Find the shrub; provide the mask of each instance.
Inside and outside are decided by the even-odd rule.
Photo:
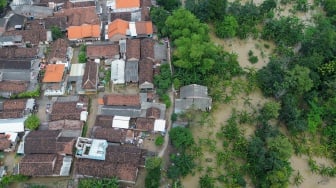
[[[39,127],[40,123],[40,119],[35,115],[32,115],[30,116],[26,119],[24,123],[25,127],[31,130],[35,130]]]
[[[156,138],[155,143],[155,145],[158,146],[162,146],[164,142],[164,137],[160,135]]]
[[[171,105],[171,101],[168,95],[167,94],[163,94],[160,98],[166,106],[166,108],[169,108]]]
[[[258,57],[256,56],[252,56],[248,58],[249,62],[253,64],[256,64],[258,61]]]

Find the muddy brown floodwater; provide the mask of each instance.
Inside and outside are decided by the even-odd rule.
[[[254,39],[250,38],[245,40],[241,40],[236,38],[223,40],[215,36],[213,26],[210,25],[210,39],[217,45],[222,46],[225,51],[234,53],[238,55],[238,60],[241,67],[245,68],[249,68],[253,67],[254,69],[258,70],[267,65],[270,56],[273,52],[275,48],[274,43],[258,39]],[[215,110],[212,113],[215,123],[215,127],[204,126],[203,128],[198,126],[191,127],[196,143],[197,143],[200,138],[208,138],[216,140],[215,134],[220,128],[222,123],[226,122],[232,113],[232,109],[236,109],[238,111],[247,109],[246,104],[244,104],[244,100],[248,98],[251,106],[257,107],[257,108],[270,99],[265,98],[259,90],[257,90],[248,95],[242,95],[232,102],[228,104],[219,104]],[[314,174],[310,170],[308,165],[307,156],[292,156],[290,160],[295,175],[298,170],[304,179],[302,184],[298,187],[303,188],[336,188],[336,178],[329,178]],[[299,12],[293,13],[291,4],[279,7],[276,11],[276,17],[284,16],[295,15],[303,21],[306,25],[311,23],[312,15],[319,11],[319,9],[311,10],[305,13]],[[183,186],[187,188],[195,188],[199,187],[199,177],[203,175],[196,170],[196,171],[193,175],[189,175],[182,180]],[[329,166],[333,166],[336,164],[329,159],[313,157],[319,166],[322,164]],[[246,137],[251,136],[254,132],[255,128],[251,125],[242,125]],[[255,64],[251,64],[248,60],[248,53],[251,49],[256,57],[257,56],[259,61]],[[211,158],[215,162],[215,154],[203,150],[204,154],[204,158]],[[203,162],[200,165],[205,168],[210,167],[216,167],[214,162],[207,163]],[[263,0],[253,0],[258,5],[262,4]],[[253,187],[253,185],[247,179],[247,187]],[[313,5],[313,0],[308,0],[308,5]],[[218,147],[222,147],[218,141],[216,145]],[[249,1],[247,0],[241,0],[242,3]],[[289,187],[297,187],[292,185],[289,185]],[[229,0],[230,3],[235,0]],[[284,130],[284,128],[280,128],[280,130]],[[205,170],[203,170],[204,175]]]

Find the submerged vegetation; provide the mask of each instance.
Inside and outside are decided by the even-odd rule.
[[[172,43],[173,51],[172,61],[174,73],[172,79],[175,87],[194,83],[208,86],[210,95],[216,103],[231,103],[237,100],[244,100],[244,111],[233,110],[229,119],[221,125],[219,130],[214,129],[215,123],[211,114],[200,115],[190,114],[189,127],[197,126],[208,134],[206,138],[191,139],[193,135],[189,128],[175,128],[171,130],[170,137],[173,145],[178,152],[171,157],[172,164],[168,170],[168,176],[175,181],[189,174],[199,173],[199,187],[245,187],[250,182],[256,187],[288,187],[290,183],[297,186],[306,180],[299,171],[295,171],[288,160],[295,154],[309,156],[308,164],[312,172],[325,176],[332,177],[336,175],[334,166],[319,165],[313,160],[314,156],[330,158],[336,162],[336,93],[336,30],[335,23],[336,11],[336,0],[318,0],[312,4],[306,0],[285,1],[267,0],[258,5],[250,1],[244,4],[237,1],[231,3],[219,0],[185,0],[185,9],[173,6],[169,9],[157,8],[151,13],[154,23],[157,23],[160,36],[168,36]],[[217,36],[226,40],[235,37],[242,39],[254,38],[259,41],[264,40],[274,42],[275,48],[266,65],[258,70],[251,68],[243,69],[238,65],[237,54],[225,52],[222,47],[210,41],[208,24],[212,25]],[[248,98],[238,98],[242,95],[247,95],[259,89],[269,101],[257,106],[252,105]],[[270,48],[269,44],[261,44],[258,48],[249,50],[247,59],[252,67],[260,60],[256,54],[261,47]],[[310,20],[304,20],[298,16],[297,11],[313,14]],[[252,132],[246,137],[244,126],[254,127]],[[288,15],[282,14],[284,6],[291,7]],[[205,157],[205,152],[214,157]]]

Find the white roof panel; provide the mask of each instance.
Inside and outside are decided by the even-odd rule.
[[[112,61],[111,66],[111,81],[115,84],[124,84],[125,82],[125,75],[124,77],[125,71],[125,61],[121,59],[117,59],[119,60]]]
[[[85,65],[84,63],[79,63],[75,64],[72,64],[71,66],[70,77],[82,76],[84,75]]]
[[[135,22],[129,22],[129,26],[130,34],[132,37],[136,37],[137,35],[136,31],[136,27]]]
[[[19,119],[0,119],[0,133],[13,132],[24,132],[24,122],[26,118],[21,118]]]
[[[113,119],[112,127],[116,128],[120,128],[127,129],[129,128],[129,125],[130,117],[122,116],[115,116]]]
[[[156,119],[154,123],[154,131],[161,132],[165,132],[165,130],[166,120],[158,119]]]

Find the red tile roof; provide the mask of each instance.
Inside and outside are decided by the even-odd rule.
[[[109,95],[105,95],[103,99],[104,99],[104,105],[115,106],[140,106],[140,99],[139,95],[127,95],[115,94],[111,94]]]
[[[47,65],[45,73],[43,80],[44,83],[53,83],[60,82],[62,81],[65,68],[65,65],[63,64],[50,64],[48,65]]]
[[[152,131],[154,130],[154,126],[155,120],[154,118],[144,118],[140,117],[142,118],[137,118],[136,121],[136,128],[137,130],[146,131]]]
[[[146,117],[148,118],[152,118],[159,119],[160,117],[161,112],[160,109],[153,107],[149,108],[146,110]]]
[[[153,33],[153,26],[151,21],[138,21],[140,22],[135,22],[136,30],[137,35],[152,35]]]
[[[140,60],[139,65],[139,84],[142,84],[147,81],[148,82],[153,83],[153,61],[150,59],[147,58]]]
[[[48,54],[48,61],[50,61],[54,58],[59,59],[66,59],[67,51],[68,46],[69,48],[68,42],[66,40],[59,38],[61,39],[58,39],[52,43],[50,52]],[[52,61],[51,63],[53,63]]]
[[[121,19],[117,19],[113,21],[108,25],[108,38],[110,38],[114,36],[115,35],[126,35],[126,33],[129,28],[129,22],[127,21],[125,21]]]
[[[140,58],[140,39],[128,39],[126,42],[126,58],[129,59],[134,58],[139,60]]]
[[[117,9],[126,8],[136,8],[140,7],[140,0],[116,0],[115,5],[116,3],[116,7]]]
[[[32,154],[28,155],[25,155],[22,159],[19,164],[19,174],[25,175],[28,176],[48,176],[53,175],[54,163],[56,161],[56,157],[58,157],[54,154]]]
[[[20,81],[1,81],[0,84],[0,92],[11,92],[15,94],[21,93],[27,90],[28,86],[28,82]]]
[[[82,81],[82,88],[85,89],[95,90],[97,89],[98,73],[98,64],[94,62],[87,62],[86,64],[84,73]]]
[[[148,58],[154,59],[154,49],[155,41],[151,38],[146,38],[141,40],[141,59]]]
[[[107,58],[105,59],[113,58],[117,55],[119,55],[119,45],[117,44],[109,44],[107,45],[88,45],[86,48],[87,57],[92,59],[99,58]]]
[[[100,27],[99,25],[95,25],[83,24],[85,25],[77,26],[72,26],[68,27],[68,39],[70,40],[74,40],[86,38],[99,38],[100,36]]]
[[[106,153],[106,157],[105,161],[85,159],[78,159],[76,164],[77,174],[90,176],[104,178],[116,177],[123,181],[135,182],[137,177],[138,167],[141,163],[142,157],[142,150],[136,147],[112,146],[108,146]]]
[[[92,25],[100,24],[100,20],[97,14],[96,13],[96,7],[94,6],[90,6],[92,7],[81,7],[75,8],[63,9],[60,11],[54,13],[55,16],[67,16],[68,18],[68,26],[80,26],[83,24],[94,24]]]

